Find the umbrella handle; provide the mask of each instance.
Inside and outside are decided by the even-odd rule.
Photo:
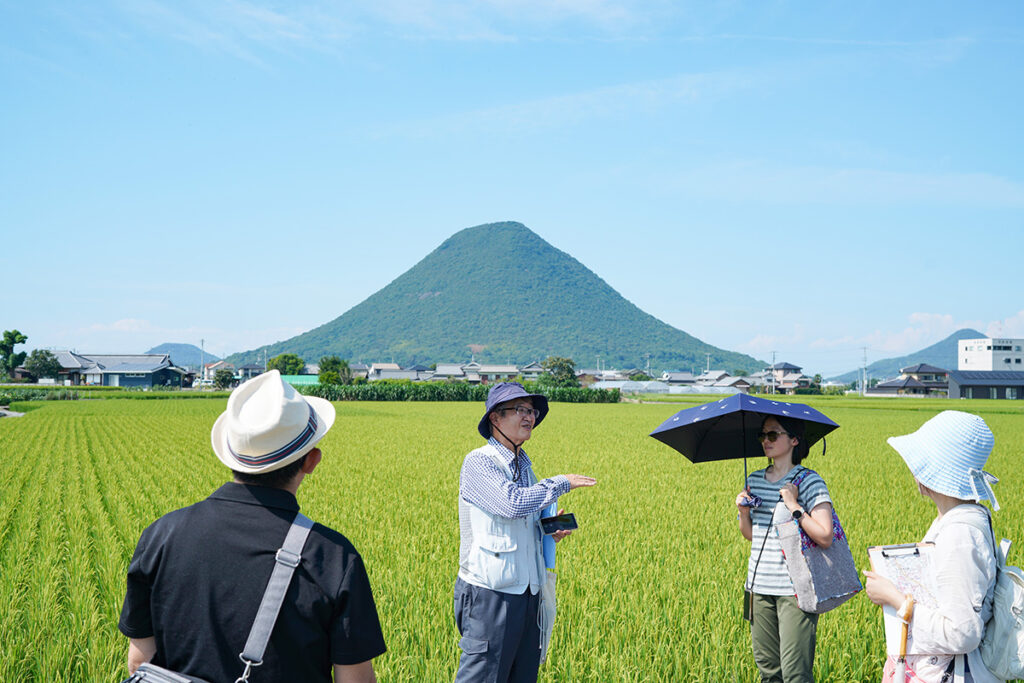
[[[896,613],[902,622],[901,627],[900,650],[896,661],[894,681],[900,683],[905,683],[906,659],[907,643],[908,639],[909,623],[912,617],[914,609],[914,599],[912,595],[907,595],[904,602]]]

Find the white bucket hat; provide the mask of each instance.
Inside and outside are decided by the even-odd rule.
[[[282,379],[278,370],[272,370],[240,384],[230,395],[225,412],[219,416],[212,429],[211,440],[214,452],[223,463],[234,471],[256,474],[269,472],[283,467],[305,455],[325,436],[335,420],[335,408],[329,401],[316,397],[306,397],[298,394],[293,387]]]
[[[990,500],[995,511],[999,506],[991,485],[998,483],[998,479],[982,469],[994,445],[993,434],[983,419],[975,415],[963,412],[947,410],[933,417],[912,434],[891,437],[886,440],[902,457],[916,479],[925,486],[939,493],[963,500]]]

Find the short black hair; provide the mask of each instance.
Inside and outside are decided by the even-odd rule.
[[[300,471],[308,456],[308,452],[300,458],[281,468],[264,473],[248,473],[232,470],[235,480],[240,483],[275,488],[284,488],[290,484]]]
[[[784,430],[793,438],[799,439],[793,450],[792,463],[797,466],[809,453],[809,447],[805,438],[805,424],[803,420],[783,416],[767,415],[762,422],[762,429],[765,421],[770,418],[775,419]]]

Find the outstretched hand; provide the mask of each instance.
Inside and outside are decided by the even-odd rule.
[[[596,485],[596,479],[586,476],[575,474],[565,474],[566,478],[569,480],[570,486],[570,490],[580,487],[588,487]]]

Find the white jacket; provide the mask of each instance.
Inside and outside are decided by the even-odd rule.
[[[948,654],[908,655],[907,662],[921,679],[939,682],[953,655],[966,653],[971,679],[976,683],[1000,683],[983,664],[979,649],[986,623],[991,616],[994,585],[996,577],[996,561],[989,536],[964,520],[972,517],[984,527],[988,525],[988,511],[981,505],[970,504],[957,506],[933,522],[923,540],[935,543],[933,567],[940,604],[934,608],[917,604],[911,622],[912,635],[916,651]]]
[[[492,514],[459,496],[460,532],[461,536],[459,577],[470,584],[509,594],[521,594],[528,588],[533,595],[538,592],[545,575],[542,547],[543,532],[539,522],[541,511],[524,518],[510,518]],[[487,454],[512,480],[512,472],[493,446],[488,444],[473,452]]]

